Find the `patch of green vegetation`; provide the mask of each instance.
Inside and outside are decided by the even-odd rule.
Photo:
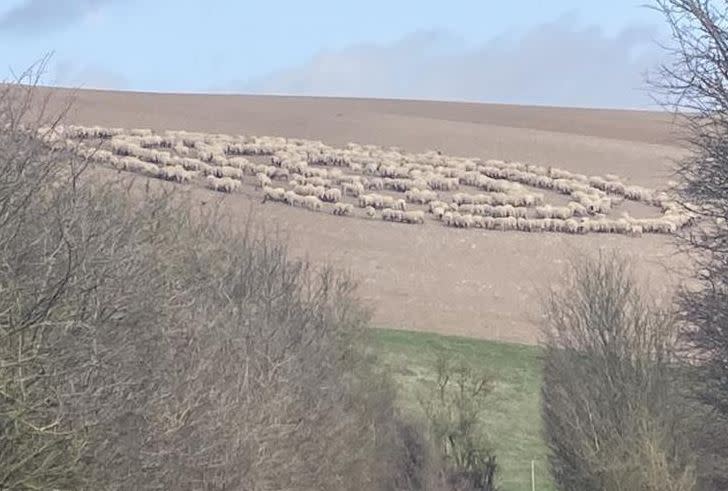
[[[416,418],[422,418],[422,411],[418,399],[428,383],[434,381],[437,356],[443,354],[452,361],[463,361],[475,369],[485,371],[493,380],[493,390],[483,401],[482,413],[485,431],[495,450],[499,465],[499,484],[502,491],[531,490],[531,461],[535,461],[535,481],[537,490],[554,490],[548,474],[545,445],[542,438],[539,399],[541,372],[538,347],[454,337],[448,337],[435,334],[383,329],[374,329],[373,337],[379,354],[394,378],[399,390],[399,398],[404,412]]]

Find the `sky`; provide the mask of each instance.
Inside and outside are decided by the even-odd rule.
[[[141,91],[199,93],[215,92],[427,99],[589,107],[654,108],[644,79],[666,56],[657,43],[664,39],[663,19],[639,0],[513,0],[506,2],[487,0],[367,0],[267,0],[263,2],[233,0],[1,0],[0,9],[0,79],[11,79],[45,54],[52,53],[43,81],[47,85]]]

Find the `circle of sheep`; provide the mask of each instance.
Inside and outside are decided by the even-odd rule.
[[[693,216],[671,199],[667,193],[629,184],[616,175],[588,176],[557,168],[513,162],[447,156],[439,152],[407,153],[400,149],[350,143],[344,148],[333,148],[319,141],[260,136],[239,136],[171,131],[157,134],[150,129],[133,129],[70,126],[56,128],[54,133],[40,129],[51,140],[70,143],[81,156],[98,161],[117,169],[180,183],[199,183],[214,191],[232,193],[246,186],[259,189],[265,202],[273,202],[341,216],[366,218],[411,224],[425,224],[428,220],[449,227],[521,232],[612,233],[638,236],[644,233],[670,234],[692,223]],[[614,219],[615,207],[626,201],[638,202],[655,208],[658,216],[650,218],[635,218],[625,213]],[[543,191],[567,196],[568,204],[560,206],[546,203]]]

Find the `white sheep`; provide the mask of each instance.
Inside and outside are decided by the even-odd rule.
[[[175,165],[171,166],[163,167],[159,169],[158,176],[166,180],[183,183],[186,183],[191,181],[195,174],[194,172],[185,170],[182,166]]]
[[[272,186],[272,181],[266,174],[262,173],[259,173],[255,176],[257,177],[258,185],[259,187],[263,188]]]
[[[415,203],[424,204],[428,204],[429,202],[437,200],[438,196],[437,192],[428,189],[422,190],[417,188],[413,188],[405,192],[405,199],[410,202]]]
[[[127,156],[119,158],[117,165],[119,169],[142,174],[151,177],[157,177],[159,172],[159,167],[150,163],[142,161],[135,157]]]
[[[293,187],[293,191],[298,194],[304,196],[315,196],[319,197],[327,191],[325,187],[321,186],[316,186],[308,184],[304,184],[302,185],[296,185]]]
[[[383,190],[384,188],[384,183],[383,179],[379,178],[371,178],[364,181],[364,185],[367,189],[372,190]]]
[[[318,196],[322,201],[332,203],[337,203],[342,199],[342,194],[340,190],[336,188],[329,189],[324,189],[323,192],[319,193]]]
[[[333,213],[334,215],[345,216],[351,215],[353,212],[353,205],[346,203],[337,202],[334,206]]]
[[[395,210],[390,208],[383,208],[381,215],[382,219],[386,221],[391,221],[400,222],[402,221],[404,212],[399,210]]]
[[[437,176],[433,176],[428,179],[427,183],[430,188],[434,190],[450,191],[455,190],[459,188],[460,182],[458,178],[448,178]]]
[[[419,210],[412,211],[404,211],[402,221],[406,223],[415,224],[424,224],[425,220],[425,215],[423,211]]]
[[[443,222],[445,225],[460,228],[468,228],[472,227],[473,223],[473,216],[469,214],[462,214],[455,212],[447,212],[443,217]]]
[[[206,178],[206,183],[207,187],[213,190],[223,192],[231,193],[238,190],[241,186],[241,182],[235,180],[228,177],[218,178],[209,174]]]
[[[242,179],[244,174],[242,170],[238,168],[230,166],[207,166],[205,172],[208,172],[215,176],[219,178],[225,177],[229,177],[235,179]]]
[[[151,129],[145,128],[135,128],[129,130],[129,134],[133,136],[139,136],[141,137],[152,136],[153,133]]]
[[[575,211],[567,206],[561,207],[556,207],[549,205],[543,205],[545,206],[536,207],[535,211],[537,218],[555,218],[563,220],[571,219]]]
[[[263,200],[264,204],[267,200],[278,202],[286,202],[286,190],[280,187],[276,188],[268,187],[264,187],[263,190],[264,196]]]
[[[366,191],[363,184],[359,182],[353,182],[351,183],[342,183],[342,190],[345,195],[350,195],[354,197],[357,197]]]
[[[305,196],[303,199],[303,206],[308,209],[312,211],[319,211],[322,209],[323,205],[322,201],[318,197],[314,196]]]

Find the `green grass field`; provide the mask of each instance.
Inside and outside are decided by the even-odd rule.
[[[485,431],[495,450],[500,468],[500,488],[504,491],[531,490],[531,461],[535,461],[535,481],[537,490],[552,490],[546,462],[546,449],[542,439],[539,406],[540,374],[539,347],[484,341],[472,339],[384,329],[374,329],[374,339],[383,362],[394,376],[403,410],[416,418],[422,415],[417,398],[427,382],[434,379],[436,358],[440,352],[452,360],[461,360],[478,370],[483,370],[493,378],[494,390],[483,399],[482,414]]]

